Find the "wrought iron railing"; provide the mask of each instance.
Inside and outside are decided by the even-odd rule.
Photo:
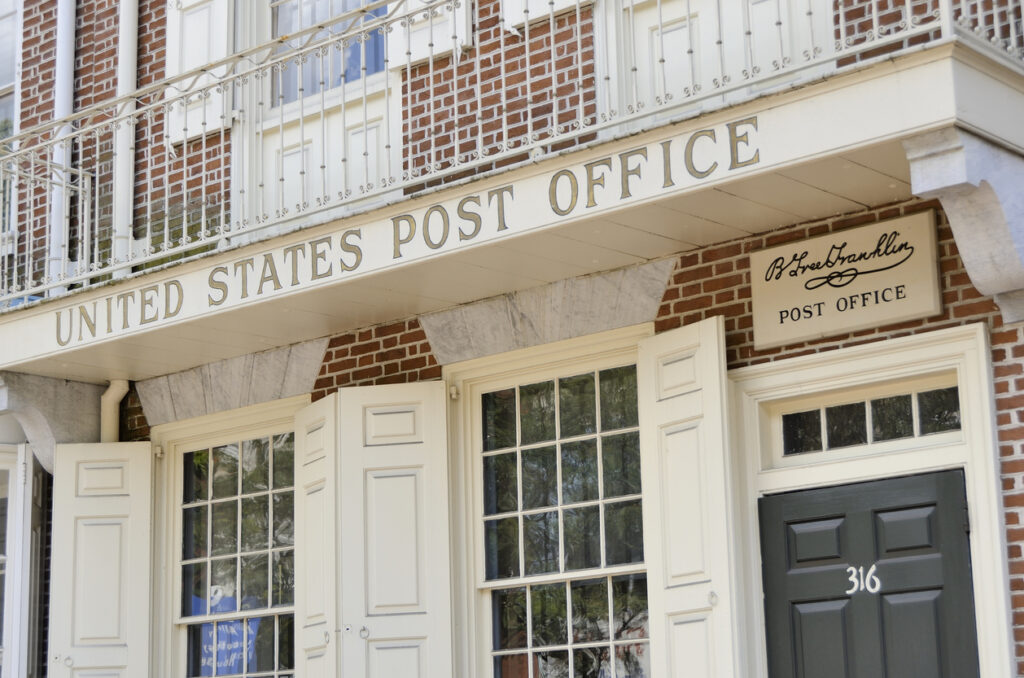
[[[0,212],[0,307],[11,308],[26,300],[54,296],[304,225],[341,217],[426,188],[543,156],[579,144],[801,83],[922,45],[961,38],[1018,67],[1024,64],[1020,0],[770,0],[754,3],[731,0],[419,0],[376,1],[324,24],[302,31],[7,139],[0,166],[4,208]]]

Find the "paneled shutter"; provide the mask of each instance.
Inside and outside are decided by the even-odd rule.
[[[150,443],[99,443],[56,446],[55,463],[49,649],[49,677],[60,678],[75,676],[102,676],[106,678],[134,678],[150,674],[149,660],[151,579],[152,457]]]
[[[167,53],[165,66],[166,76],[171,78],[226,58],[232,53],[232,21],[231,0],[180,0],[168,3],[167,18]],[[215,69],[209,74],[187,79],[168,89],[166,97],[174,100],[169,106],[165,133],[170,143],[178,143],[230,125],[230,90],[220,90],[215,84],[217,79],[227,74],[228,68]],[[185,99],[178,98],[191,91],[192,95]]]
[[[734,645],[735,604],[730,564],[730,525],[727,476],[724,335],[722,319],[718,317],[643,340],[639,347],[638,384],[640,411],[645,552],[648,570],[652,649],[652,676],[699,678],[735,676]]]
[[[337,495],[337,395],[333,394],[297,412],[295,420],[295,488],[296,570],[295,587],[296,613],[297,675],[309,678],[318,678],[336,675],[338,646],[337,595],[338,562],[337,551],[338,504]]]
[[[343,549],[342,556],[342,675],[363,678],[449,678],[452,674],[450,573],[446,415],[446,387],[441,381],[355,388],[340,390],[341,492]]]

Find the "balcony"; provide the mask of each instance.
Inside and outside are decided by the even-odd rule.
[[[376,2],[320,25],[247,50],[6,140],[0,169],[4,199],[0,211],[0,311],[122,279],[301,228],[368,211],[444,185],[461,182],[585,146],[795,88],[931,46],[959,42],[1019,72],[1024,63],[1020,0],[656,0],[598,3],[563,0],[484,0],[469,7],[454,0]]]

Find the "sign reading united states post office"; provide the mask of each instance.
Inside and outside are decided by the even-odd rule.
[[[757,349],[767,348],[936,315],[941,311],[941,297],[938,283],[937,246],[933,211],[929,211],[868,226],[845,230],[814,238],[754,252],[750,256],[754,342]]]

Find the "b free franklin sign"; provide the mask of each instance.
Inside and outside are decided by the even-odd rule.
[[[768,348],[887,324],[936,315],[942,310],[938,280],[937,247],[933,212],[929,211],[910,216],[754,252],[750,256],[754,341],[756,349]]]

